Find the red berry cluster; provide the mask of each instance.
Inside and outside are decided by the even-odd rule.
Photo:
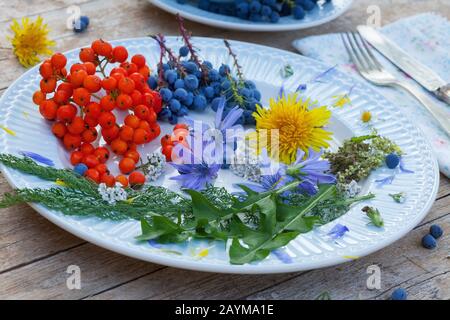
[[[161,139],[161,144],[162,148],[161,150],[162,154],[166,157],[166,161],[170,162],[175,159],[172,159],[172,154],[173,148],[176,144],[180,143],[189,148],[188,140],[186,139],[189,134],[189,127],[185,124],[180,123],[175,125],[173,129],[173,133],[164,135]]]
[[[128,178],[122,175],[117,177],[111,176],[105,164],[111,152],[105,147],[93,147],[100,134],[109,146],[112,152],[123,157],[118,166],[123,175],[133,173],[140,158],[137,146],[151,141],[160,135],[160,128],[157,122],[157,114],[162,110],[162,101],[158,92],[150,89],[147,82],[151,72],[143,55],[136,54],[127,62],[128,52],[124,46],[113,46],[109,43],[100,39],[92,42],[91,46],[80,50],[79,57],[81,62],[73,64],[68,74],[66,67],[67,59],[63,54],[57,53],[42,63],[39,70],[42,77],[39,90],[34,93],[33,100],[39,107],[40,114],[47,120],[53,121],[52,131],[55,136],[61,139],[65,147],[72,151],[70,159],[73,166],[83,162],[88,168],[85,175],[97,183],[103,182],[112,186],[117,181],[128,186]],[[130,182],[145,183],[145,177],[141,172],[130,174]],[[123,124],[118,124],[114,111],[128,113]],[[119,63],[110,72],[106,75],[105,66],[110,63]]]

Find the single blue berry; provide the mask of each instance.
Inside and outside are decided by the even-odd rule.
[[[443,234],[443,229],[438,225],[435,224],[430,227],[430,234],[433,238],[437,239],[440,238]]]
[[[270,16],[270,21],[273,23],[277,23],[279,21],[280,17],[279,13],[278,13],[274,11],[273,11]]]
[[[253,0],[252,2],[251,0],[249,7],[249,11],[252,13],[259,13],[261,9],[261,3],[259,1]]]
[[[179,100],[182,101],[183,101],[187,98],[188,94],[188,92],[183,88],[179,88],[174,91],[174,97]]]
[[[198,88],[199,82],[197,77],[193,75],[187,75],[184,80],[184,84],[186,89],[192,91]]]
[[[168,117],[168,120],[170,124],[174,125],[178,123],[178,118],[177,116],[172,114],[172,115]]]
[[[173,87],[175,89],[185,88],[184,87],[184,80],[182,79],[178,79],[174,82]]]
[[[80,20],[87,26],[85,27],[89,26],[90,20],[88,16],[80,16]]]
[[[208,72],[208,78],[211,82],[215,82],[219,80],[220,78],[219,72],[217,70],[213,69]]]
[[[173,95],[171,90],[167,88],[163,88],[160,90],[160,94],[163,101],[166,102],[170,101]]]
[[[198,111],[202,111],[206,109],[207,105],[207,101],[204,95],[198,95],[194,97],[193,106],[194,110]]]
[[[208,86],[204,88],[204,94],[207,99],[211,99],[213,98],[215,94],[214,92],[214,88],[210,86]]]
[[[75,21],[74,20],[73,27],[74,32],[79,33],[80,33],[86,30],[87,28],[87,26],[85,22],[84,22],[80,19],[79,19]]]
[[[386,164],[389,169],[394,169],[398,166],[400,162],[400,158],[397,154],[393,153],[389,154],[388,154],[385,159]]]
[[[223,77],[224,77],[228,74],[229,74],[231,70],[229,66],[224,64],[222,64],[219,68],[219,74]]]
[[[75,164],[74,170],[73,168],[74,172],[75,172],[80,175],[83,176],[88,169],[88,168],[84,163],[80,163],[76,165]]]
[[[401,288],[397,288],[392,292],[391,297],[392,300],[407,300],[407,293],[405,289]]]
[[[429,233],[422,238],[422,246],[425,248],[430,249],[434,249],[437,245],[436,239],[431,235]]]
[[[294,19],[300,20],[304,18],[305,17],[305,13],[304,9],[300,6],[299,5],[294,7],[292,12],[293,12]]]
[[[180,104],[179,100],[175,99],[171,99],[169,103],[169,107],[172,112],[172,113],[176,113],[180,110],[181,106],[181,102]]]
[[[147,81],[148,84],[151,89],[154,90],[157,88],[158,82],[157,78],[154,76],[150,76]]]
[[[195,62],[189,61],[184,61],[183,60],[182,65],[186,70],[187,72],[191,74],[192,74],[199,70],[198,69],[197,64],[196,66]]]
[[[165,70],[164,76],[165,80],[170,84],[172,84],[178,79],[178,75],[176,71],[174,70],[167,70],[166,72]]]
[[[186,98],[182,101],[184,105],[188,107],[192,106],[194,98],[194,94],[191,92],[189,92]]]
[[[182,57],[186,57],[189,53],[189,48],[187,46],[183,46],[181,47],[180,47],[179,51],[179,55]]]

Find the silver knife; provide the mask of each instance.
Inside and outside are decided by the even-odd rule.
[[[362,25],[357,27],[358,30],[363,37],[374,47],[394,64],[405,72],[426,89],[436,95],[441,100],[450,105],[450,84],[446,83],[443,79],[432,70],[426,66],[425,66],[412,57],[393,42],[374,28],[369,26]]]

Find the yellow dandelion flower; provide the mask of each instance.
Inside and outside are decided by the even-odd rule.
[[[20,63],[25,67],[30,67],[36,64],[40,61],[39,56],[52,54],[50,47],[54,46],[56,43],[48,38],[49,29],[48,29],[47,24],[43,23],[43,18],[39,16],[33,23],[29,18],[23,17],[20,25],[16,18],[12,22],[10,28],[13,33],[12,37],[7,37],[13,47],[13,52],[17,57]]]
[[[330,122],[331,112],[324,106],[313,108],[310,99],[303,100],[295,93],[282,98],[270,100],[268,110],[258,105],[256,112],[253,113],[256,121],[256,131],[257,148],[258,152],[265,148],[271,156],[277,155],[281,161],[289,164],[296,160],[297,149],[301,149],[307,153],[309,148],[318,151],[322,148],[330,147],[328,142],[333,134],[322,128]],[[278,135],[277,146],[278,150],[272,150],[271,145],[274,141],[272,135]]]

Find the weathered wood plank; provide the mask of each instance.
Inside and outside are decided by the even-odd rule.
[[[0,22],[10,21],[12,18],[19,19],[25,16],[34,16],[48,13],[48,12],[60,9],[65,9],[72,5],[79,5],[90,0],[59,0],[55,1],[41,0],[24,1],[20,0],[18,1],[1,1]]]
[[[159,269],[161,266],[125,257],[100,248],[90,244],[85,244],[76,248],[61,253],[0,275],[1,288],[0,293],[0,299],[79,299],[109,288],[117,284],[126,282]],[[66,283],[69,276],[66,269],[73,264],[79,267],[81,272],[81,289],[69,290]]]

